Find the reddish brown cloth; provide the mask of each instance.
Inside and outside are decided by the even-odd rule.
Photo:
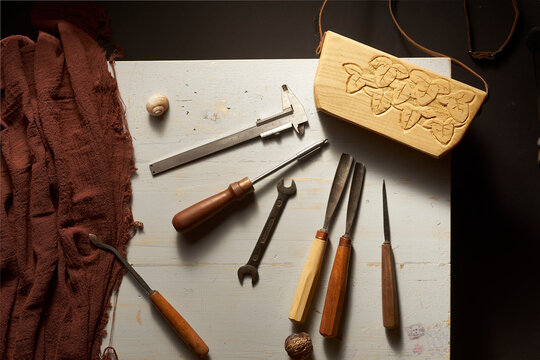
[[[92,246],[87,233],[95,233],[100,240],[124,251],[133,222],[130,206],[131,193],[130,176],[134,170],[133,150],[115,80],[108,70],[105,51],[85,32],[68,22],[48,22],[51,33],[40,32],[36,42],[22,36],[12,36],[1,41],[1,136],[0,279],[0,359],[98,359],[111,291],[120,285],[122,268],[112,255]]]

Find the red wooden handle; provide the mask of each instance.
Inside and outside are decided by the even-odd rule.
[[[325,302],[319,331],[321,335],[331,338],[337,336],[342,312],[343,304],[346,294],[349,262],[351,247],[351,238],[341,237],[339,245],[337,249],[331,274],[329,279]]]
[[[395,268],[395,264],[392,249],[390,243],[382,243],[382,304],[383,316],[383,324],[386,329],[396,329],[399,325],[398,304],[396,279]]]
[[[180,338],[191,348],[194,353],[201,357],[205,356],[209,352],[209,348],[195,331],[187,322],[175,309],[158,291],[154,291],[149,297],[149,298],[175,331]]]
[[[233,202],[241,200],[248,194],[254,191],[251,181],[247,177],[239,181],[230,184],[228,188],[223,191],[197,203],[176,214],[171,221],[177,232],[188,231],[205,221],[219,212]]]

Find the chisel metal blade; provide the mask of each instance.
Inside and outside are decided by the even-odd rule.
[[[362,192],[364,183],[365,171],[365,167],[361,162],[356,162],[351,183],[351,188],[349,196],[347,211],[346,224],[346,229],[344,237],[350,237],[350,233],[357,213]]]
[[[390,235],[389,220],[388,211],[387,198],[386,191],[385,182],[383,179],[383,217],[384,233],[385,243],[390,243]]]
[[[341,156],[334,178],[334,179],[330,193],[324,222],[323,229],[327,230],[336,208],[342,195],[344,189],[354,160],[352,156],[348,154],[343,153]]]

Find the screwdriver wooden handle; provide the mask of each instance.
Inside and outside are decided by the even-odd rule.
[[[395,263],[392,250],[390,243],[382,243],[382,300],[383,322],[383,326],[388,329],[396,329],[399,325],[398,304],[396,279],[395,268]]]
[[[321,320],[319,332],[323,336],[330,338],[337,336],[342,312],[343,304],[346,294],[348,275],[349,262],[351,247],[351,239],[347,237],[341,237],[336,253],[331,274],[329,279],[325,302]]]
[[[230,184],[228,188],[223,191],[197,203],[181,211],[174,216],[172,220],[172,224],[178,232],[188,231],[210,218],[232,203],[241,200],[248,194],[254,192],[253,186],[249,178],[246,177],[241,180]]]
[[[314,240],[309,254],[303,269],[301,275],[293,301],[289,315],[289,319],[298,323],[303,323],[306,318],[307,312],[317,284],[323,258],[327,244],[328,233],[322,230],[319,230]]]
[[[209,352],[209,348],[195,331],[187,322],[175,309],[158,291],[154,291],[149,297],[152,302],[168,322],[175,331],[178,336],[184,341],[184,343],[190,347],[194,353],[201,357],[205,356]]]

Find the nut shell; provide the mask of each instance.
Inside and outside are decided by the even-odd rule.
[[[169,106],[169,102],[167,97],[162,94],[154,94],[147,100],[146,107],[147,110],[150,115],[155,117],[163,115],[167,110]]]
[[[302,333],[293,334],[287,337],[285,341],[285,349],[290,357],[294,360],[305,360],[311,355],[313,351],[313,347],[311,339],[309,334],[305,332],[300,332]]]

